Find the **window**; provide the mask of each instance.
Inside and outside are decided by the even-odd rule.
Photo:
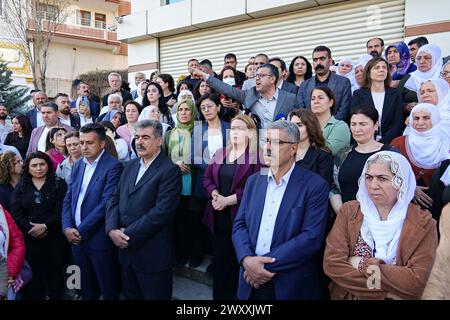
[[[183,1],[184,0],[165,0],[166,5],[167,5]]]
[[[106,27],[106,16],[105,14],[95,13],[95,27],[101,29],[105,29]]]
[[[39,3],[37,7],[37,18],[39,19],[52,21],[56,21],[58,17],[59,13],[58,7],[54,5],[43,3]]]
[[[90,27],[91,25],[91,12],[82,10],[77,10],[77,24]]]

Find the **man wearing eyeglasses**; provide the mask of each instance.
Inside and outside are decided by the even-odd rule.
[[[256,84],[253,88],[245,90],[240,90],[221,81],[199,70],[194,70],[194,73],[206,80],[208,84],[218,92],[224,95],[236,100],[242,104],[260,119],[260,128],[267,128],[269,124],[274,121],[282,115],[286,115],[298,106],[295,95],[277,88],[276,85],[278,81],[279,75],[278,69],[274,66],[270,64],[265,64],[260,67],[255,75],[255,80]]]
[[[265,161],[270,167],[267,174],[256,173],[247,180],[240,206],[234,222],[232,239],[238,260],[241,265],[238,290],[238,300],[249,300],[321,299],[326,288],[321,283],[321,266],[320,249],[323,243],[328,216],[328,184],[322,177],[297,165],[295,159],[301,132],[294,123],[284,120],[280,120],[271,124],[267,129],[264,150]]]
[[[269,63],[269,58],[266,54],[262,53],[260,53],[256,55],[254,59],[254,63],[256,70],[256,71],[263,65]],[[245,80],[242,86],[242,90],[247,90],[252,88],[256,86],[256,83],[255,78],[250,78],[252,79]]]
[[[338,75],[330,71],[330,68],[332,64],[331,51],[327,46],[318,46],[313,51],[312,57],[313,59],[313,67],[315,71],[315,76],[303,82],[298,89],[297,98],[301,107],[311,109],[311,95],[314,88],[319,87],[327,87],[331,89],[335,95],[336,99],[336,104],[335,113],[332,115],[339,120],[348,121],[350,110],[352,94],[351,91],[351,83],[348,78]]]

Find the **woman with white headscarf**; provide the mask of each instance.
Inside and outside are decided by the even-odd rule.
[[[397,147],[402,155],[406,157],[411,165],[416,178],[417,186],[415,194],[414,201],[426,209],[431,207],[433,203],[433,199],[424,192],[431,186],[431,178],[435,170],[440,167],[442,162],[450,158],[450,141],[448,137],[442,134],[441,127],[441,118],[437,107],[428,103],[422,103],[417,105],[413,108],[409,117],[409,129],[406,135],[398,137],[392,141],[391,145]]]
[[[143,81],[138,84],[136,92],[137,92],[137,97],[133,100],[139,103],[142,107],[143,101],[143,96],[145,93],[148,83],[147,81]]]
[[[350,56],[346,56],[348,57],[344,57],[340,60],[336,74],[343,76],[349,79],[351,83],[351,88],[352,92],[356,90],[356,88],[355,69],[354,62]]]
[[[441,50],[437,45],[432,44],[428,44],[423,46],[419,49],[415,59],[417,67],[417,70],[404,76],[401,81],[398,88],[402,93],[405,111],[409,113],[418,101],[418,95],[420,87],[423,82],[432,78],[439,78],[443,62]]]
[[[367,64],[367,63],[374,57],[368,54],[361,55],[354,67],[355,82],[355,90],[363,86],[364,80],[364,69]]]
[[[432,78],[422,83],[422,84],[419,90],[419,103],[430,103],[437,106],[440,114],[441,120],[441,128],[443,133],[447,135],[450,140],[450,90],[449,86],[445,80],[438,78]]]
[[[430,213],[411,203],[416,185],[414,173],[406,158],[397,153],[389,151],[379,151],[367,160],[359,181],[359,188],[356,201],[351,201],[344,204],[327,239],[323,265],[325,273],[333,280],[330,286],[332,299],[420,299],[433,264],[437,242],[436,222],[432,218]]]

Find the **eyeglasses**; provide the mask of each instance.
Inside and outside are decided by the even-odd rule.
[[[450,77],[450,71],[442,71],[444,72],[440,72],[441,77],[446,78]]]
[[[260,79],[266,76],[272,76],[268,74],[266,74],[256,73],[255,76],[255,78]]]
[[[204,105],[199,108],[203,111],[204,111],[208,109],[210,109],[216,107],[216,105],[210,104],[206,105]]]
[[[297,143],[289,141],[285,141],[278,139],[270,139],[266,138],[265,141],[268,144],[274,145],[291,144],[295,144]]]
[[[34,195],[35,197],[34,202],[37,204],[41,204],[41,193],[38,191],[34,191]]]

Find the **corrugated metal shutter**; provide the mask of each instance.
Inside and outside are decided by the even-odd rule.
[[[295,55],[302,55],[309,58],[314,47],[318,45],[326,45],[331,49],[333,58],[338,62],[342,56],[352,56],[355,61],[361,54],[366,52],[365,43],[370,37],[381,36],[387,45],[404,38],[404,15],[405,7],[404,0],[389,1],[377,0],[369,1],[350,1],[292,13],[279,15],[203,30],[185,33],[160,39],[160,64],[162,72],[172,74],[176,80],[180,74],[187,74],[187,61],[194,57],[200,60],[207,58],[211,60],[217,73],[221,70],[224,55],[229,52],[236,53],[238,60],[238,69],[242,70],[245,66],[248,58],[260,52],[283,58],[288,64]],[[378,28],[368,25],[374,12],[380,15],[380,24]],[[378,8],[378,12],[372,9]]]

